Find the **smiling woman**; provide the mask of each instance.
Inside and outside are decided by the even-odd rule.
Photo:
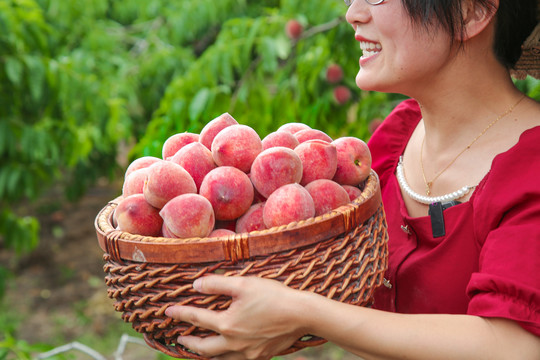
[[[211,276],[199,278],[192,286],[201,293],[229,295],[233,301],[226,311],[217,312],[185,306],[174,306],[167,309],[168,316],[216,331],[221,335],[203,339],[192,336],[180,336],[178,342],[204,356],[220,359],[267,359],[303,335],[311,334],[324,338],[365,359],[540,359],[540,256],[537,250],[540,243],[540,190],[537,183],[540,173],[540,104],[521,93],[515,86],[510,74],[522,53],[522,45],[538,24],[538,0],[389,0],[385,1],[345,1],[349,6],[346,17],[362,50],[356,84],[363,89],[404,94],[411,98],[398,105],[377,129],[369,143],[374,169],[379,176],[383,202],[388,223],[389,266],[385,276],[387,285],[376,290],[374,308],[358,307],[333,301],[309,292],[294,290],[268,279]],[[535,57],[533,69],[540,69],[540,58]]]

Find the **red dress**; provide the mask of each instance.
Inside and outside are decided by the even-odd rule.
[[[500,317],[515,320],[525,329],[540,337],[540,126],[525,131],[516,145],[507,151],[496,156],[489,172],[476,188],[469,201],[450,207],[444,211],[446,236],[433,238],[430,216],[413,218],[408,215],[395,174],[397,164],[415,127],[422,118],[417,101],[410,99],[403,102],[387,117],[368,142],[373,158],[373,168],[380,177],[383,202],[387,218],[389,237],[389,267],[385,278],[391,282],[392,288],[381,286],[375,295],[374,308],[403,313],[428,313],[469,314],[487,317]]]

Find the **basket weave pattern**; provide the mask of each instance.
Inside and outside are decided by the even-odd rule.
[[[211,336],[216,333],[165,317],[166,308],[174,304],[204,307],[208,309],[224,310],[231,304],[231,298],[221,295],[207,295],[196,292],[192,287],[193,281],[206,274],[217,273],[226,276],[255,276],[277,280],[295,289],[311,291],[335,300],[360,306],[371,306],[374,289],[382,284],[384,272],[387,266],[387,239],[386,222],[381,202],[363,223],[353,226],[344,233],[324,239],[315,243],[265,255],[248,256],[247,239],[235,241],[223,238],[226,259],[220,261],[189,263],[175,263],[144,262],[123,259],[117,246],[110,245],[104,255],[104,270],[108,296],[114,300],[114,308],[121,313],[124,321],[131,322],[134,329],[143,334],[147,343],[152,347],[174,357],[198,359],[204,358],[175,343],[179,335]],[[121,241],[133,242],[136,236],[116,231],[110,223],[116,203],[110,203],[96,218],[96,227],[107,227],[106,243]],[[282,355],[324,343],[324,339],[308,336],[299,340]],[[351,214],[361,207],[363,200],[357,200],[350,206],[342,207],[337,211],[345,223],[350,222]],[[379,189],[372,179],[363,190],[367,197],[376,196]],[[278,243],[283,230],[279,228],[269,229]],[[316,225],[326,223],[328,215],[311,219]],[[158,247],[167,240],[154,238],[154,246]],[[301,228],[303,223],[292,224]],[[139,240],[150,241],[147,237]]]

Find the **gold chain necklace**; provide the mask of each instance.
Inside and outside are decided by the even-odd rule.
[[[501,114],[493,121],[478,135],[460,152],[454,158],[450,163],[435,175],[431,181],[427,181],[424,169],[423,160],[423,151],[425,139],[425,133],[421,144],[420,155],[420,161],[423,179],[426,187],[426,195],[430,195],[432,186],[434,181],[443,173],[468,149],[482,136],[494,125],[500,120],[512,112],[515,108],[526,96],[524,95],[513,105],[507,110]]]

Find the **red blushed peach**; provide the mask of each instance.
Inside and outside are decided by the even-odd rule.
[[[350,201],[352,201],[359,197],[361,194],[362,196],[362,191],[359,187],[350,185],[343,185],[341,186],[345,189],[349,196]]]
[[[154,164],[149,167],[147,177],[143,189],[143,193],[148,203],[157,208],[161,208],[171,199],[179,195],[187,193],[196,193],[197,189],[196,185],[192,177],[184,168],[177,164],[170,161],[162,160]]]
[[[235,232],[227,229],[215,229],[207,236],[210,237],[225,237],[232,236],[236,234]]]
[[[215,224],[215,216],[210,202],[204,197],[198,194],[182,194],[172,199],[161,209],[160,214],[165,225],[172,234],[179,238],[207,237],[213,229]]]
[[[302,177],[300,184],[305,186],[307,184],[317,179],[332,179],[337,169],[337,152],[336,147],[332,144],[322,140],[307,140],[295,148],[294,151],[299,157],[301,159],[303,171]]]
[[[297,132],[294,134],[297,139],[300,143],[302,143],[309,140],[314,140],[316,139],[325,141],[331,143],[333,140],[329,135],[324,132],[320,130],[314,129],[304,129],[306,130],[301,130]]]
[[[235,229],[236,233],[242,233],[266,229],[263,219],[263,211],[265,203],[257,203],[251,206],[250,209],[237,220]]]
[[[229,113],[225,113],[215,118],[206,124],[201,131],[199,137],[199,142],[206,146],[210,150],[213,141],[215,137],[220,131],[229,126],[239,124]]]
[[[315,212],[316,216],[322,215],[350,202],[349,195],[341,185],[331,180],[325,179],[319,179],[309,183],[305,187],[313,199],[315,206]]]
[[[122,195],[125,197],[135,194],[142,194],[143,192],[144,185],[148,171],[148,168],[141,168],[131,172],[124,180],[122,188]]]
[[[152,206],[147,202],[142,194],[134,194],[122,199],[115,210],[115,216],[119,229],[126,232],[143,236],[160,236],[163,222],[161,217],[159,215],[159,210]]]
[[[238,218],[247,211],[253,202],[254,194],[253,186],[247,174],[237,168],[230,166],[221,166],[210,171],[202,181],[199,193],[210,201],[214,210],[216,219],[219,220],[232,220]]]
[[[294,149],[299,143],[295,136],[291,133],[287,131],[277,131],[267,135],[267,136],[262,139],[262,146],[263,150],[273,147],[286,147],[292,149]]]
[[[186,145],[195,142],[199,142],[199,134],[185,132],[183,133],[178,133],[171,136],[165,141],[162,147],[162,158],[166,160],[175,155],[177,151]]]
[[[171,232],[168,228],[165,223],[163,223],[162,230],[162,236],[168,238],[177,238],[177,236]]]
[[[232,166],[241,170],[246,173],[249,172],[253,161],[262,150],[262,142],[256,131],[252,128],[246,125],[242,125],[238,124],[227,127],[218,133],[214,139],[211,149],[215,163],[219,166]]]
[[[159,158],[151,156],[144,156],[133,160],[127,168],[125,173],[124,178],[127,178],[130,174],[132,172],[138,169],[148,167],[154,163],[163,160]]]
[[[294,134],[297,132],[301,130],[311,129],[312,128],[308,125],[303,123],[295,122],[290,122],[292,123],[287,123],[280,126],[277,131],[284,131],[292,133],[290,134]]]
[[[202,144],[198,142],[194,142],[186,145],[175,153],[169,160],[183,167],[192,177],[198,189],[199,189],[202,182],[207,173],[217,167],[214,161],[211,151]]]
[[[284,147],[274,147],[263,151],[255,159],[252,165],[250,174],[251,180],[255,188],[263,197],[268,198],[273,191],[286,184],[295,183],[299,183],[302,177],[303,166],[300,158],[294,150]]]
[[[354,137],[342,137],[333,141],[333,143],[336,147],[337,151],[337,168],[333,180],[342,185],[350,185],[357,186],[369,176],[371,169],[372,160],[370,151],[366,143],[361,139]]]
[[[302,186],[298,184],[288,184],[279,188],[272,193],[267,200],[263,209],[263,220],[267,228],[289,224],[289,223],[304,220],[315,216],[315,205],[313,199],[307,190]]]

